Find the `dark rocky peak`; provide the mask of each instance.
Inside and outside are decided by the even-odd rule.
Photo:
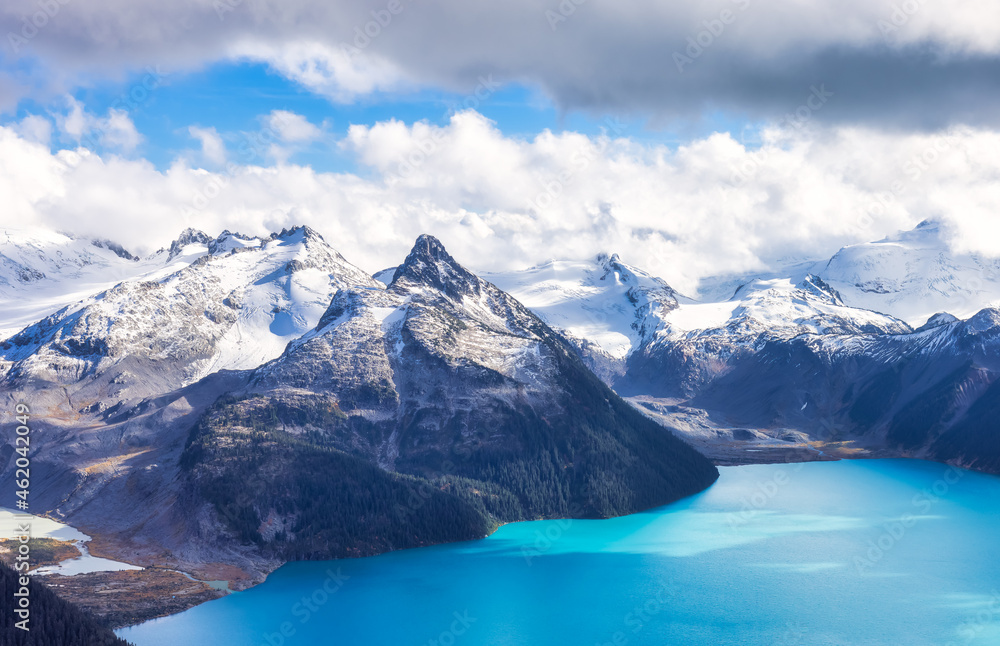
[[[112,241],[104,239],[95,239],[91,241],[93,246],[111,251],[121,258],[132,261],[138,261],[139,257],[132,254],[120,245]]]
[[[845,305],[839,292],[827,283],[817,276],[809,273],[798,287],[828,301],[835,305],[840,306]]]
[[[169,248],[169,253],[168,257],[172,258],[179,254],[184,247],[193,244],[203,244],[207,245],[212,242],[212,238],[202,231],[191,228],[187,228],[181,233],[179,237],[172,242]]]
[[[632,283],[636,282],[636,276],[628,266],[621,262],[619,255],[617,253],[609,254],[602,253],[597,256],[597,261],[601,264],[604,272],[600,280],[605,280],[616,273],[619,281],[623,283]]]
[[[285,240],[294,239],[300,237],[305,240],[314,240],[325,241],[320,233],[308,226],[304,225],[300,225],[289,228],[284,228],[278,233],[273,233],[265,240]]]
[[[237,232],[231,232],[225,229],[216,239],[209,242],[208,247],[210,255],[216,255],[222,253],[227,253],[236,248],[241,248],[254,245],[243,244],[255,241],[260,242],[258,238],[241,234]]]
[[[416,243],[403,263],[396,270],[388,289],[399,292],[406,292],[413,285],[433,288],[458,301],[464,296],[478,293],[481,288],[481,280],[463,267],[447,252],[441,242],[431,235],[424,234],[417,238]]]

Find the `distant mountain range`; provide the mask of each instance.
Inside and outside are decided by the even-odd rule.
[[[1000,473],[1000,434],[990,418],[997,395],[991,387],[998,377],[997,310],[990,306],[1000,304],[1000,261],[950,253],[938,224],[926,221],[913,230],[877,242],[846,247],[827,261],[798,263],[773,274],[707,278],[704,291],[717,299],[700,301],[677,294],[663,282],[625,264],[617,257],[601,256],[591,263],[552,263],[520,272],[489,275],[571,339],[590,366],[623,396],[721,462],[754,460],[749,452],[812,443],[814,451],[843,456],[900,455],[937,459]]]
[[[988,307],[1000,298],[997,261],[949,253],[939,226],[928,222],[890,239],[844,248],[828,260],[797,263],[768,274],[707,278],[698,299],[679,294],[663,280],[606,253],[590,261],[554,261],[524,271],[475,275],[460,264],[432,236],[421,236],[401,265],[371,276],[349,263],[317,233],[303,226],[262,237],[185,231],[170,247],[142,259],[108,241],[9,231],[0,247],[0,298],[12,305],[0,314],[0,391],[8,403],[24,399],[35,407],[38,430],[33,502],[97,535],[112,535],[133,562],[169,564],[193,571],[221,564],[238,565],[253,580],[286,559],[358,555],[484,535],[500,523],[529,518],[618,515],[665,503],[708,487],[717,473],[685,440],[719,463],[883,455],[926,457],[1000,473],[1000,439],[992,415],[1000,406],[1000,311]],[[0,474],[12,477],[13,446],[0,446]]]

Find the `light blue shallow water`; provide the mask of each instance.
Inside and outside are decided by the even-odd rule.
[[[338,644],[476,646],[525,645],[612,645],[829,644],[887,645],[1000,644],[1000,478],[958,470],[939,464],[904,459],[722,468],[722,478],[706,492],[670,506],[622,518],[599,521],[545,521],[508,525],[485,540],[394,553],[366,559],[285,565],[261,585],[178,614],[118,632],[138,646],[196,645],[277,646]]]

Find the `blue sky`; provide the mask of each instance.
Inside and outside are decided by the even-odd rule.
[[[505,82],[484,101],[472,101],[469,94],[430,89],[377,93],[348,102],[331,100],[274,71],[265,63],[243,61],[210,63],[201,70],[159,74],[152,65],[121,80],[94,81],[67,93],[84,105],[87,111],[101,116],[114,107],[125,109],[144,140],[131,154],[145,158],[162,170],[179,156],[200,145],[188,132],[188,127],[215,128],[230,148],[239,144],[241,133],[260,131],[263,117],[275,109],[297,113],[324,130],[324,136],[288,159],[321,171],[364,172],[350,153],[343,152],[336,144],[352,124],[370,125],[394,119],[410,124],[421,120],[444,127],[457,108],[471,107],[494,123],[506,136],[529,139],[546,129],[555,132],[576,132],[588,135],[628,136],[632,140],[673,147],[716,131],[729,131],[738,137],[759,127],[745,116],[708,112],[696,122],[685,122],[675,127],[627,114],[595,111],[559,109],[539,88]],[[47,99],[24,98],[0,123],[14,123],[31,114],[49,116],[66,111],[65,95]],[[52,139],[53,150],[77,145],[74,139],[65,135]],[[617,124],[625,127],[619,133],[614,130]],[[755,138],[747,137],[752,146]]]

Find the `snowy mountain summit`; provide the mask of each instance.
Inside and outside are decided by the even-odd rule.
[[[933,315],[944,311],[963,319],[971,316],[984,307],[1000,305],[1000,260],[984,258],[976,255],[953,253],[949,248],[942,225],[933,221],[924,221],[914,229],[874,242],[848,246],[837,252],[829,261],[813,270],[841,293],[848,304],[893,315],[916,327],[924,324]]]
[[[112,382],[116,399],[142,397],[169,391],[217,371],[253,368],[281,354],[288,342],[312,329],[339,288],[358,285],[375,286],[375,281],[326,244],[320,235],[304,226],[260,238],[225,232],[215,239],[193,230],[186,231],[173,244],[139,263],[146,271],[64,307],[0,343],[0,376],[12,386],[27,388],[58,384],[74,388],[93,389]]]
[[[601,254],[589,261],[551,261],[522,271],[484,274],[486,278],[527,306],[549,324],[563,333],[595,360],[600,357],[619,363],[663,326],[666,315],[678,307],[678,295],[666,282],[622,261],[617,254]]]

